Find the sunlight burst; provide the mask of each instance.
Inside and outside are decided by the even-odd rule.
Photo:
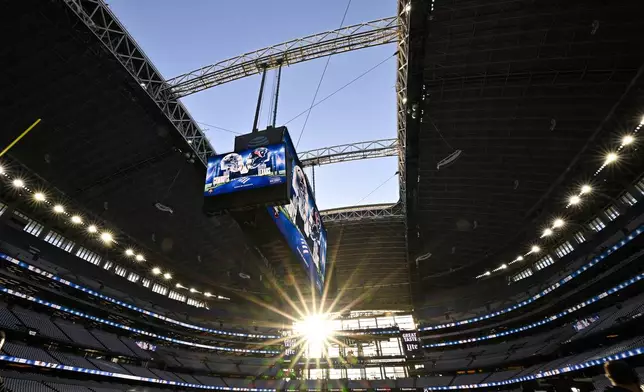
[[[301,321],[295,323],[293,328],[295,333],[308,349],[308,358],[319,358],[321,354],[328,345],[330,339],[333,337],[334,329],[331,321],[326,314],[310,314]]]

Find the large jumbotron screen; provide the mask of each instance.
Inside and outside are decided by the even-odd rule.
[[[284,140],[291,169],[289,196],[290,201],[287,205],[268,207],[273,219],[292,250],[303,265],[316,288],[320,294],[324,286],[326,267],[327,235],[310,186],[300,163],[289,135],[285,131]]]
[[[207,164],[207,173],[204,192],[204,196],[217,196],[222,194],[271,186],[285,184],[287,180],[285,149],[283,144],[276,144],[210,157]]]
[[[296,258],[304,267],[311,282],[321,294],[325,281],[327,241],[326,232],[316,205],[314,196],[286,128],[282,127],[239,136],[235,139],[235,152],[213,156],[208,159],[204,191],[204,211],[209,214],[225,211],[239,212],[244,211],[267,211]]]
[[[284,144],[280,143],[243,149],[239,151],[213,156],[208,159],[204,191],[204,209],[207,213],[217,211],[254,207],[265,205],[285,203],[288,199],[288,160],[286,156]]]

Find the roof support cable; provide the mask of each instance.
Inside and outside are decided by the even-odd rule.
[[[283,62],[281,61],[280,60],[279,65],[277,72],[276,85],[274,93],[273,117],[272,122],[272,127],[275,128],[276,126],[277,118],[277,114],[279,95],[281,79],[281,75]]]
[[[266,73],[267,68],[265,64],[260,66],[262,69],[262,76],[257,103],[255,115],[252,130],[253,133],[258,132],[258,123],[260,114],[264,88],[265,85]]]

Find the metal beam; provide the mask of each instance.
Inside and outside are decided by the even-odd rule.
[[[400,195],[399,203],[392,205],[358,206],[344,209],[322,211],[324,222],[329,223],[337,222],[344,224],[370,220],[390,218],[403,219],[407,225],[406,214],[406,161],[407,115],[417,116],[418,107],[407,107],[407,88],[409,60],[409,37],[412,0],[398,0],[397,13],[398,36],[396,93],[397,97],[397,134],[398,164]]]
[[[358,160],[394,156],[398,154],[398,139],[385,139],[372,141],[355,143],[328,147],[304,152],[299,154],[299,158],[303,166],[316,166]]]
[[[365,206],[358,206],[321,211],[322,219],[325,224],[337,222],[343,224],[347,223],[360,222],[367,220],[396,219],[404,220],[405,216],[403,206],[399,203],[394,204],[380,204]]]
[[[215,86],[260,73],[263,66],[267,69],[278,68],[281,63],[288,65],[345,52],[396,42],[398,38],[398,18],[390,17],[312,35],[296,39],[231,58],[193,71],[168,80],[168,88],[174,98],[180,98]]]
[[[390,43],[397,42],[398,63],[396,89],[397,97],[399,175],[401,202],[398,213],[404,216],[405,204],[405,152],[407,108],[406,104],[409,31],[409,5],[412,0],[398,0],[398,16],[355,25],[294,40],[235,57],[166,81],[130,35],[111,12],[103,0],[62,0],[98,38],[149,95],[205,165],[208,157],[216,152],[197,123],[178,99],[184,96],[224,83],[260,73],[259,65],[265,64],[270,68],[277,67],[282,60],[287,65],[354,50]],[[381,206],[384,210],[376,212],[370,207],[357,207],[338,214],[329,212],[328,221],[344,218],[350,220],[393,216],[386,206]]]
[[[106,47],[131,75],[138,85],[146,91],[184,139],[189,143],[194,152],[205,166],[208,156],[216,152],[200,128],[184,106],[175,98],[163,93],[167,87],[167,82],[133,39],[109,9],[103,0],[61,0]]]
[[[398,164],[400,195],[401,206],[404,214],[406,210],[406,156],[405,156],[407,136],[407,126],[406,121],[408,113],[407,104],[407,93],[409,46],[410,15],[412,0],[398,0],[398,12],[397,17],[398,21],[399,33],[397,57],[397,78],[396,82],[397,104],[397,127],[398,149]]]

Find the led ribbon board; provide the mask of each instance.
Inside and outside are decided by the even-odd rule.
[[[30,271],[39,275],[67,286],[81,291],[90,295],[112,303],[123,307],[172,324],[178,325],[186,328],[220,335],[251,338],[270,339],[276,339],[280,336],[274,335],[252,334],[214,329],[200,326],[176,320],[123,301],[118,300],[86,287],[67,280],[5,254],[0,252],[0,257],[19,267]]]
[[[586,300],[576,305],[566,309],[556,314],[544,318],[539,321],[516,328],[502,332],[474,338],[449,341],[425,345],[423,347],[428,348],[432,348],[450,346],[469,343],[482,341],[510,335],[525,331],[530,329],[550,323],[556,320],[573,313],[600,300],[618,292],[644,279],[644,273],[641,273],[626,281]]]
[[[0,286],[0,292],[1,292],[60,311],[84,318],[103,324],[128,331],[137,334],[156,339],[181,345],[195,347],[212,350],[232,352],[264,354],[279,354],[279,351],[272,350],[244,349],[219,346],[215,346],[191,342],[183,340],[177,339],[132,327],[95,316],[90,315],[72,308],[57,304],[32,296],[23,293],[15,290]]]
[[[275,392],[277,389],[233,387],[195,384],[162,379],[157,379],[99,370],[46,362],[5,355],[0,355],[0,361],[15,363],[60,370],[97,375],[115,378],[147,382],[156,384],[171,385],[199,389],[233,391],[264,392]],[[624,359],[640,355],[644,352],[644,347],[639,347],[601,358],[529,375],[498,381],[478,384],[447,386],[425,386],[424,391],[443,390],[453,390],[479,388],[497,387],[554,376],[601,365],[606,362]]]
[[[268,208],[269,213],[296,257],[304,267],[309,277],[320,294],[324,286],[326,269],[327,234],[317,207],[314,196],[307,178],[303,170],[288,132],[284,132],[284,142],[290,162],[291,171],[289,193],[289,203],[284,206],[273,206]]]
[[[0,360],[2,361],[60,370],[103,376],[114,378],[146,382],[155,384],[170,385],[193,388],[199,389],[233,391],[262,392],[275,392],[275,389],[263,388],[257,388],[235,387],[207,385],[189,383],[170,380],[152,378],[93,369],[79,367],[28,359],[5,355],[0,355]]]
[[[611,254],[625,245],[644,232],[644,224],[623,239],[616,243],[606,251],[594,258],[589,262],[570,274],[533,296],[525,300],[503,309],[485,315],[453,322],[429,326],[421,327],[418,331],[427,331],[436,330],[474,323],[486,320],[514,311],[534,302],[539,299],[549,294],[577,277],[595,265],[601,262]]]

